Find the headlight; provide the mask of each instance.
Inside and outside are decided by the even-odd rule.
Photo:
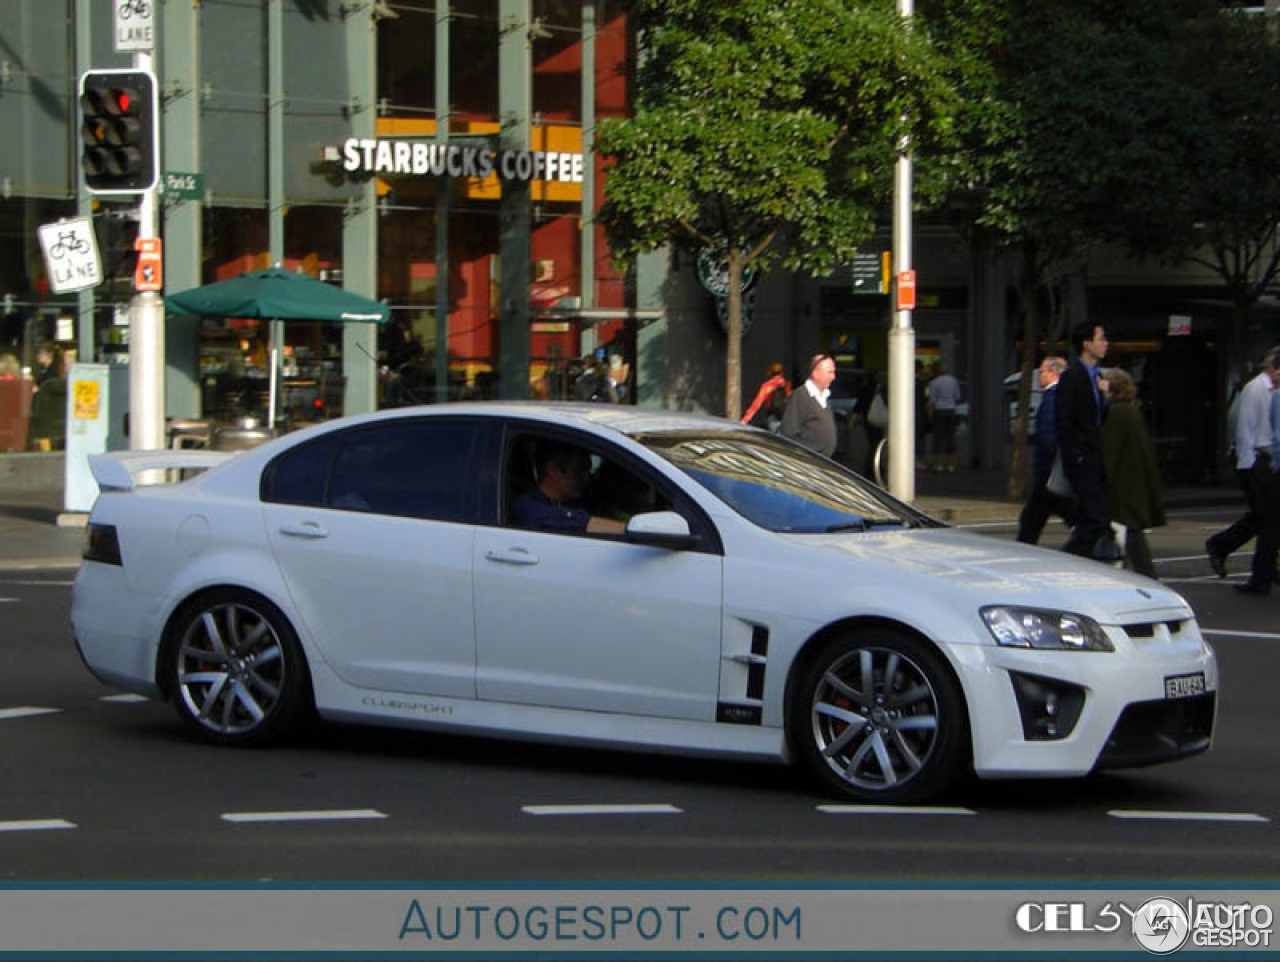
[[[980,612],[984,622],[998,644],[1003,646],[1055,650],[1112,652],[1114,648],[1099,623],[1086,616],[1061,611],[1003,606],[983,607]]]

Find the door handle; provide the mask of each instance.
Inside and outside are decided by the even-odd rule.
[[[315,521],[308,521],[300,524],[285,524],[280,527],[280,533],[287,536],[313,540],[327,538],[329,534],[328,530]]]
[[[525,548],[515,547],[506,551],[492,550],[487,551],[485,556],[487,560],[499,563],[521,566],[529,566],[539,564],[538,556],[532,554]]]

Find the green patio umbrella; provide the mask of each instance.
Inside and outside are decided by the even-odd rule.
[[[383,323],[389,318],[390,308],[385,304],[278,266],[262,270],[246,272],[235,277],[170,295],[165,298],[166,306],[175,312],[198,317],[256,318],[270,321],[301,320],[341,323]],[[274,426],[278,380],[278,351],[276,326],[273,322],[270,329],[271,365],[269,387],[269,422]]]

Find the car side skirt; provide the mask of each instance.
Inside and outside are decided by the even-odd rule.
[[[534,741],[650,751],[666,751],[682,755],[731,756],[771,762],[786,762],[784,735],[781,729],[650,717],[617,713],[592,713],[588,720],[581,711],[529,705],[488,702],[354,688],[341,681],[323,664],[312,663],[312,677],[317,713],[329,720],[475,735],[489,735]]]

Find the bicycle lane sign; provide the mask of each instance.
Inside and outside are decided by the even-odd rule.
[[[101,262],[92,223],[89,218],[70,218],[37,227],[51,292],[57,294],[72,292],[94,287],[103,281]]]
[[[114,51],[119,52],[145,52],[155,50],[154,5],[159,0],[112,0],[115,11],[114,25],[115,29]]]

